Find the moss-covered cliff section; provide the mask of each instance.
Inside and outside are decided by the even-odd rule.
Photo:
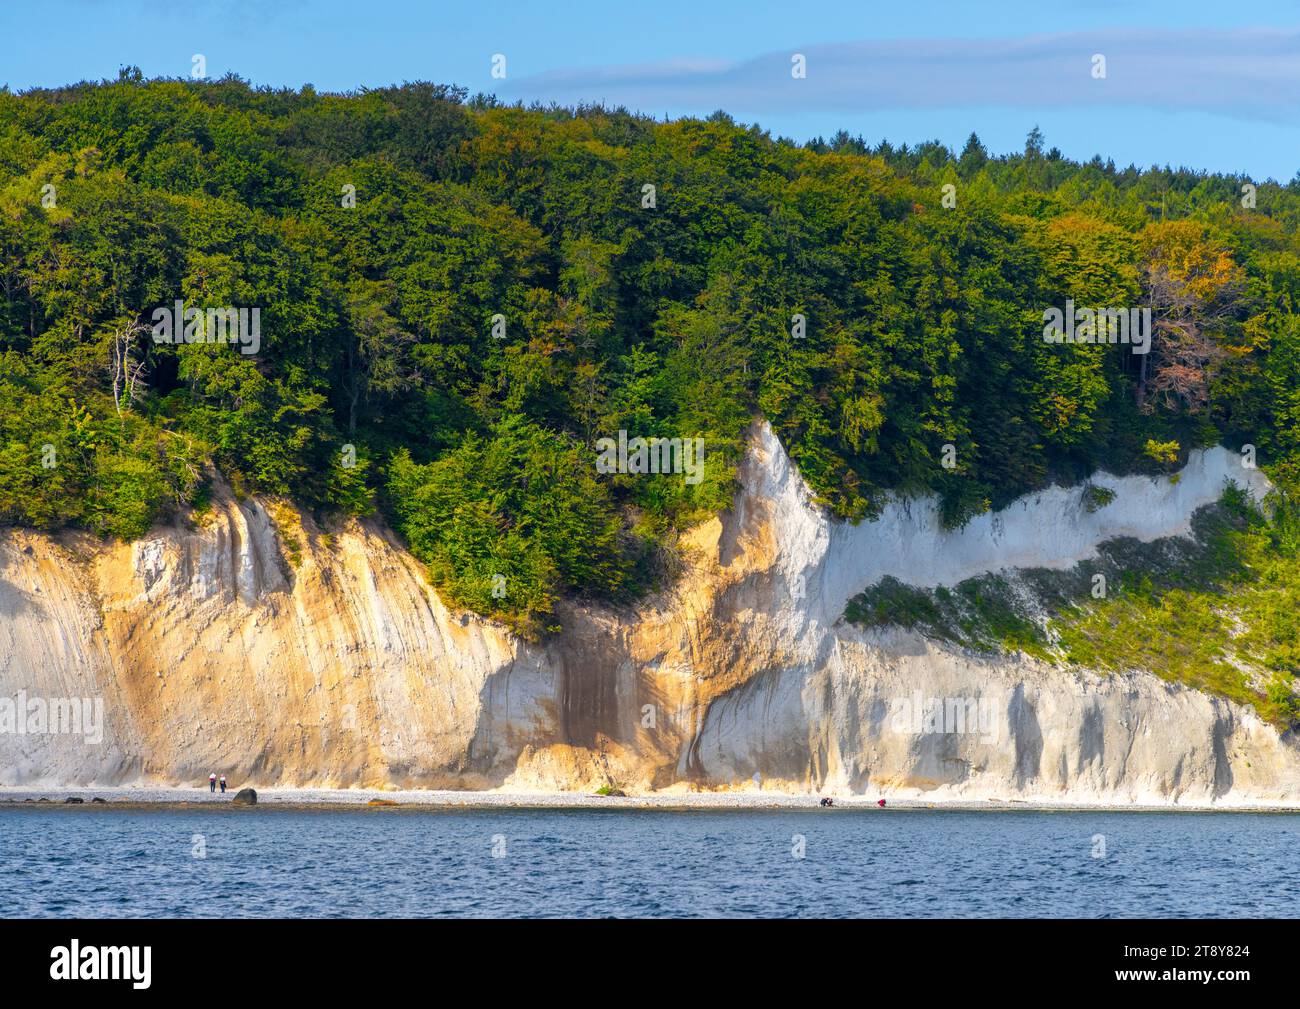
[[[1300,654],[1300,520],[1295,509],[1272,498],[1262,507],[1234,484],[1226,484],[1221,501],[1195,511],[1190,536],[1163,537],[1149,542],[1123,536],[1101,543],[1096,555],[1065,569],[1017,568],[966,579],[950,587],[918,587],[888,576],[853,598],[844,611],[847,621],[862,626],[910,628],[934,639],[984,653],[1022,652],[1054,663],[1108,672],[1139,669],[1252,706],[1281,730],[1300,726],[1300,698],[1296,693]]]

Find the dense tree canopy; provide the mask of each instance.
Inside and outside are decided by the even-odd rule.
[[[1300,188],[1190,171],[1067,162],[1033,133],[1021,155],[992,157],[974,135],[964,148],[874,146],[845,135],[800,146],[719,115],[667,123],[607,109],[521,109],[427,82],[344,95],[252,88],[240,80],[146,82],[129,69],[118,80],[0,98],[0,522],[138,537],[155,519],[203,500],[213,467],[240,488],[290,497],[323,514],[384,509],[453,601],[540,631],[562,592],[627,599],[671,572],[674,531],[728,504],[746,425],[767,416],[822,502],[850,521],[870,516],[888,491],[938,492],[953,524],[1055,479],[1077,480],[1096,468],[1156,471],[1197,445],[1249,442],[1287,489],[1300,478]],[[704,438],[705,479],[597,473],[595,442],[623,430],[633,437]],[[252,355],[231,344],[155,340],[155,310],[175,304],[260,309],[260,348]],[[1079,307],[1151,311],[1151,353],[1122,344],[1046,342],[1043,312],[1070,299]]]

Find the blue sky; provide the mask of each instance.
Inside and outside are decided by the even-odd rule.
[[[989,0],[859,2],[662,0],[641,4],[605,0],[451,3],[410,0],[114,0],[0,0],[0,82],[15,90],[116,76],[119,66],[136,64],[149,76],[186,76],[194,53],[204,53],[210,77],[232,71],[258,84],[340,90],[420,79],[459,84],[511,100],[605,101],[659,116],[703,115],[719,108],[797,141],[843,128],[872,142],[938,139],[958,148],[973,129],[993,152],[1021,149],[1028,129],[1038,123],[1050,145],[1080,160],[1099,153],[1121,164],[1172,164],[1288,181],[1300,170],[1300,2],[1272,0],[1250,3]],[[797,52],[807,59],[807,78],[792,79],[789,60]],[[491,78],[492,56],[506,56],[506,79]],[[1092,77],[1092,56],[1106,56],[1106,79]]]

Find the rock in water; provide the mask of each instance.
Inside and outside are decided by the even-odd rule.
[[[232,800],[233,804],[244,805],[255,805],[257,802],[257,794],[255,790],[251,788],[244,788],[237,793]]]

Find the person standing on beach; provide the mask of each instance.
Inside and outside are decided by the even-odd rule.
[[[227,782],[224,774],[219,777],[220,790],[223,794],[226,792]]]
[[[216,789],[217,777],[214,771],[209,777],[210,792],[214,793]]]

